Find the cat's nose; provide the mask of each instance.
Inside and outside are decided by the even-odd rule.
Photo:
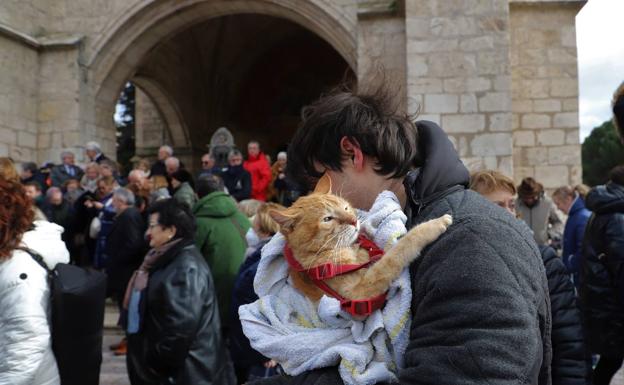
[[[355,226],[353,227],[357,227],[357,218],[351,218],[353,219],[348,219],[347,222],[349,224]]]

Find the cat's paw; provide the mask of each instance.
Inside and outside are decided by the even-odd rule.
[[[452,223],[452,219],[451,215],[446,214],[438,218],[433,219],[417,226],[418,231],[424,238],[426,244],[430,243],[434,241],[441,235],[445,232]]]

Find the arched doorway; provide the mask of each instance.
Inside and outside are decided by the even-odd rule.
[[[175,13],[171,13],[172,6],[144,10],[152,19],[139,13],[130,25],[122,25],[96,53],[92,61],[92,78],[95,83],[96,126],[100,135],[113,134],[109,126],[117,94],[126,81],[132,81],[148,95],[165,119],[172,138],[180,138],[174,146],[186,149],[190,157],[186,162],[192,166],[206,149],[210,136],[218,127],[226,126],[234,133],[237,146],[244,148],[249,139],[258,139],[271,154],[283,148],[298,122],[300,108],[344,80],[355,82],[354,70],[355,45],[353,34],[346,29],[343,21],[336,20],[316,4],[278,4],[273,1],[228,1],[187,3]],[[141,27],[136,23],[142,19],[146,23]],[[246,4],[245,13],[240,6]],[[111,112],[108,118],[103,111]]]

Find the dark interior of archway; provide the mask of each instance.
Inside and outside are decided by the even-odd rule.
[[[212,134],[218,127],[225,126],[233,133],[237,146],[243,149],[250,139],[258,139],[268,154],[273,155],[284,148],[298,124],[301,108],[343,82],[353,84],[355,78],[347,62],[326,42],[310,31],[288,20],[256,14],[244,14],[215,18],[189,28],[164,41],[147,56],[137,70],[137,75],[151,78],[160,84],[177,104],[183,120],[189,128],[194,154],[204,152]]]

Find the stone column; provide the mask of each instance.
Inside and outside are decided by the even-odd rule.
[[[581,150],[579,142],[577,55],[575,32],[575,17],[584,2],[580,1],[569,1],[552,4],[532,4],[511,2],[510,7],[511,31],[512,98],[515,177],[517,181],[528,176],[534,177],[550,190],[563,185],[580,183],[582,178],[581,159]]]
[[[173,145],[165,122],[158,110],[148,96],[139,88],[135,86],[135,136],[136,148],[135,152],[137,156],[155,159],[160,146],[166,144]]]
[[[487,168],[498,169],[507,174],[512,173],[512,139],[509,55],[509,18],[507,1],[422,0],[405,2],[407,66],[408,108],[411,113],[420,112],[420,118],[438,122],[449,135],[469,169]]]

